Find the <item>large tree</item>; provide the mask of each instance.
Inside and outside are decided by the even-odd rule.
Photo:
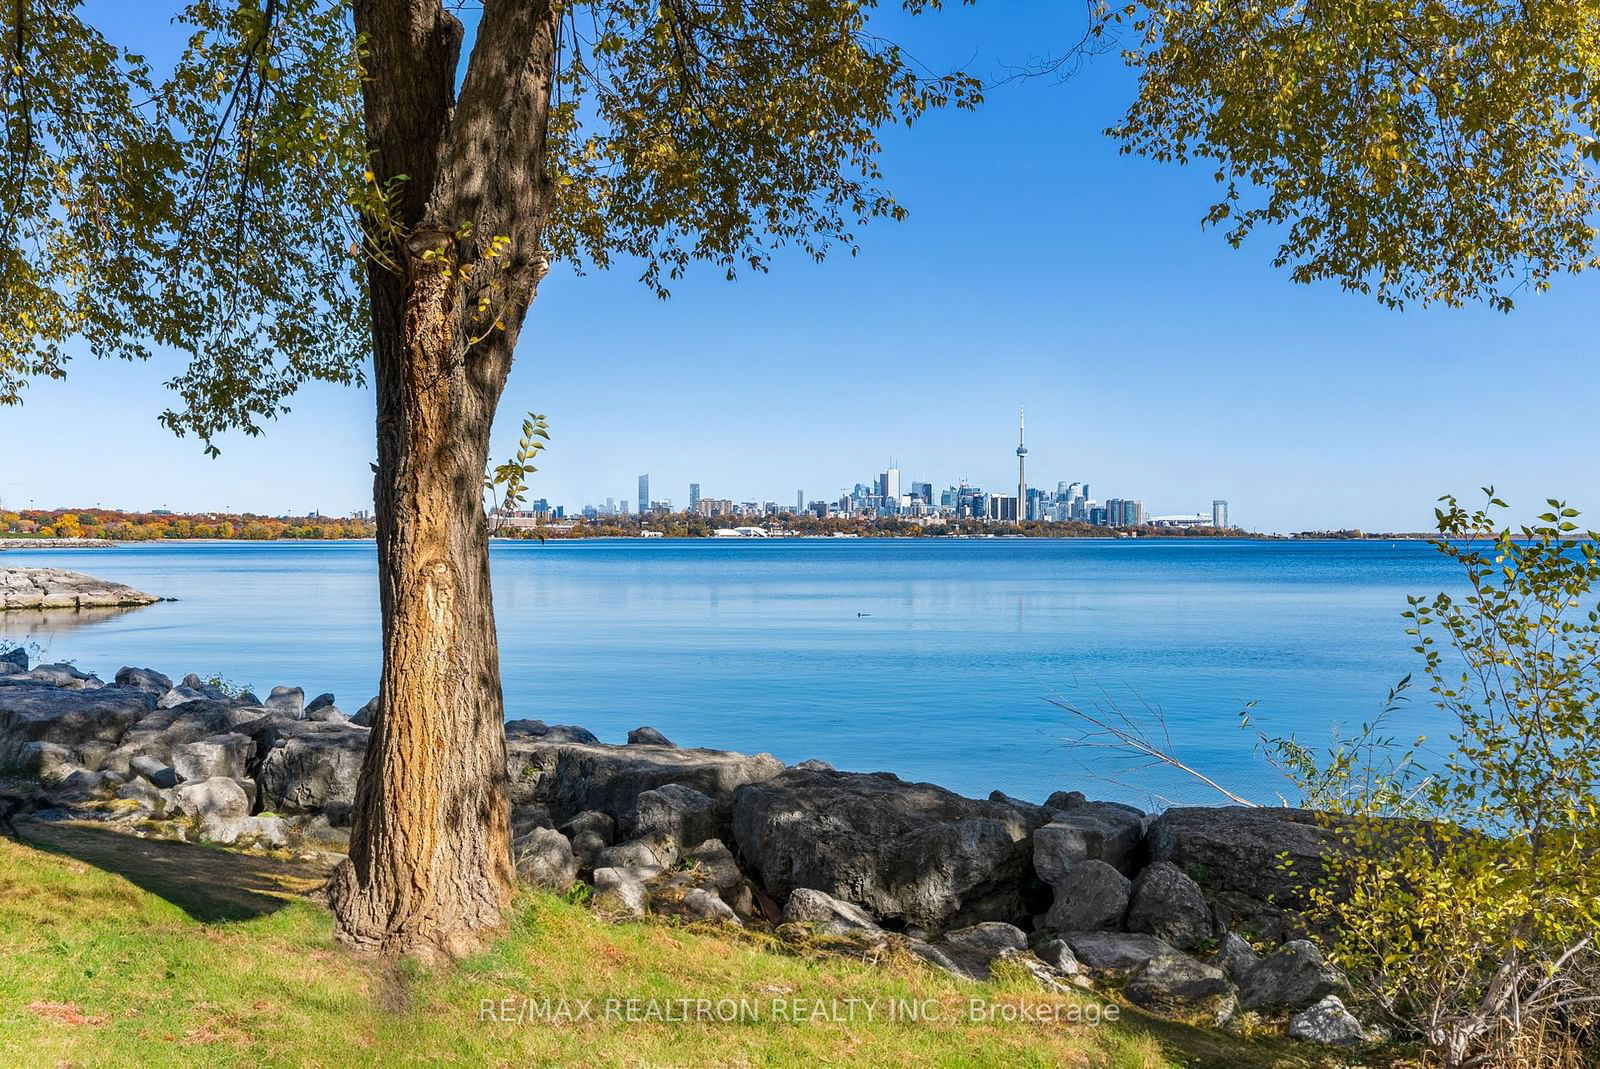
[[[355,806],[351,853],[328,889],[342,937],[360,947],[457,956],[498,926],[512,886],[501,693],[481,495],[491,427],[529,306],[552,261],[603,267],[620,257],[660,293],[696,259],[725,270],[762,269],[783,245],[820,258],[866,220],[903,211],[879,185],[877,128],[943,105],[975,103],[977,83],[958,73],[929,78],[869,28],[872,0],[484,0],[468,27],[442,0],[200,0],[174,13],[189,36],[181,57],[164,73],[107,41],[75,0],[9,0],[0,6],[0,106],[6,133],[0,173],[0,402],[16,402],[29,378],[62,376],[72,352],[141,359],[160,346],[188,355],[164,423],[215,450],[215,437],[233,428],[255,435],[306,379],[371,380],[377,396],[376,517],[383,632],[381,691]],[[912,12],[938,0],[907,0]]]

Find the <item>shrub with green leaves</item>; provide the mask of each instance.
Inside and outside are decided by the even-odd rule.
[[[1346,849],[1328,858],[1311,896],[1332,937],[1331,958],[1348,973],[1357,993],[1398,1028],[1423,1039],[1447,1067],[1538,1064],[1557,1049],[1572,1057],[1600,1027],[1600,632],[1600,546],[1594,533],[1580,531],[1577,511],[1556,500],[1534,524],[1514,529],[1497,525],[1496,515],[1508,506],[1487,489],[1485,507],[1470,511],[1448,496],[1439,510],[1437,548],[1462,567],[1466,591],[1411,598],[1407,618],[1437,706],[1453,718],[1453,733],[1440,754],[1419,758],[1382,733],[1387,718],[1398,712],[1408,680],[1391,693],[1386,715],[1321,760],[1291,739],[1262,739],[1270,757],[1299,785],[1306,802],[1356,820],[1329,821]]]

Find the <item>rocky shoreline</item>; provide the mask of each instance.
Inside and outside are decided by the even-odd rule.
[[[166,600],[125,585],[97,578],[83,573],[52,568],[0,568],[0,610],[114,608],[143,606]]]
[[[782,938],[869,958],[905,952],[968,979],[985,979],[996,967],[1021,967],[1047,988],[1088,987],[1158,1015],[1211,1027],[1276,1027],[1307,1041],[1354,1046],[1378,1038],[1345,1010],[1343,981],[1305,936],[1303,887],[1335,840],[1318,815],[1294,809],[1174,808],[1157,814],[1063,790],[1036,804],[1000,794],[977,800],[885,773],[843,773],[815,760],[789,766],[770,755],[679,747],[647,726],[610,745],[580,727],[525,720],[506,723],[514,846],[521,878],[559,891],[586,881],[598,908],[620,917],[663,917],[774,930]],[[223,692],[190,675],[177,684],[153,669],[122,668],[110,685],[69,665],[29,666],[25,653],[0,651],[0,767],[11,773],[0,793],[0,820],[91,820],[139,836],[208,841],[251,850],[339,851],[348,843],[350,811],[375,702],[348,717],[327,693],[306,702],[301,688],[277,686],[267,697]]]

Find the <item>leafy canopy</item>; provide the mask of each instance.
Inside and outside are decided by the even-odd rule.
[[[1600,26],[1592,0],[1307,0],[1152,0],[1102,11],[1101,31],[1125,23],[1134,35],[1124,55],[1139,75],[1138,97],[1112,133],[1127,151],[1164,161],[1212,161],[1224,193],[1205,216],[1236,246],[1263,224],[1281,241],[1274,261],[1300,282],[1328,279],[1397,307],[1409,301],[1455,305],[1482,298],[1507,311],[1518,289],[1544,290],[1553,275],[1596,265],[1594,217],[1599,206]]]
[[[371,346],[363,285],[367,258],[384,255],[372,231],[399,198],[408,177],[370,171],[362,121],[362,49],[345,4],[334,0],[199,0],[172,12],[188,43],[172,70],[159,77],[143,58],[116,47],[85,19],[79,0],[21,0],[0,6],[0,119],[6,131],[0,183],[0,404],[17,404],[29,379],[62,376],[74,351],[141,360],[158,344],[188,355],[188,367],[170,383],[181,402],[162,417],[174,431],[212,439],[230,427],[256,434],[306,379],[358,382]],[[660,294],[696,260],[714,264],[731,277],[740,269],[766,270],[775,251],[788,245],[819,259],[838,245],[854,249],[855,226],[904,213],[880,183],[878,128],[912,122],[932,107],[976,105],[980,85],[961,73],[931,76],[870,29],[875,0],[594,0],[563,5],[553,57],[557,76],[543,167],[557,194],[540,249],[580,270],[629,256],[642,264],[641,279]],[[907,0],[912,13],[940,6],[938,0]]]

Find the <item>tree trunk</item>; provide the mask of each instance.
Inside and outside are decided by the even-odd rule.
[[[502,383],[472,375],[451,324],[454,285],[441,276],[440,266],[414,263],[412,279],[374,278],[373,298],[379,458],[375,492],[383,639],[380,697],[356,797],[350,860],[328,889],[343,939],[357,946],[387,952],[457,957],[476,949],[485,934],[498,927],[513,886],[500,679],[481,494],[493,414]]]
[[[373,172],[392,189],[387,219],[367,219],[369,238],[384,248],[368,265],[378,416],[375,498],[383,631],[383,666],[379,698],[355,801],[350,856],[327,887],[340,938],[360,948],[433,957],[461,957],[499,927],[513,888],[503,714],[482,495],[490,431],[524,316],[549,263],[539,244],[551,198],[544,160],[559,9],[548,0],[494,0],[484,3],[469,64],[456,92],[463,25],[436,0],[354,0],[355,26],[365,39],[363,97]]]

